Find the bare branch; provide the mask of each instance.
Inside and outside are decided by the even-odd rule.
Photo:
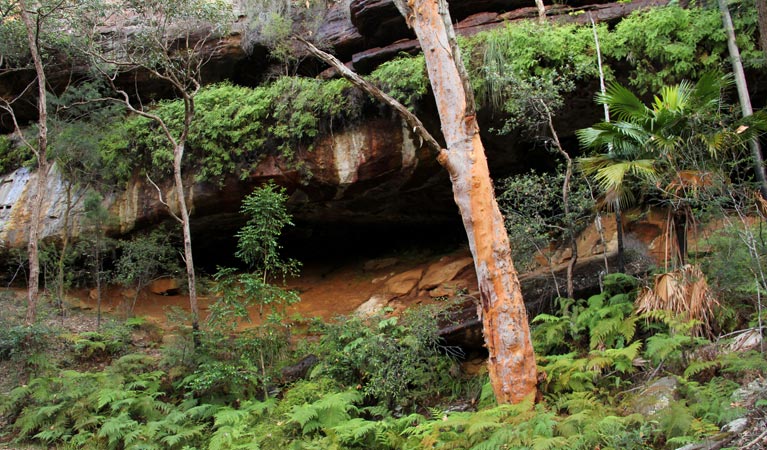
[[[447,152],[426,129],[422,122],[402,104],[395,99],[384,92],[346,67],[342,62],[333,56],[319,49],[308,41],[300,37],[295,37],[299,42],[303,43],[312,54],[324,61],[333,67],[346,79],[355,86],[377,99],[392,107],[408,125],[412,131],[420,137],[427,147],[431,149],[439,155],[443,155]]]
[[[162,192],[158,185],[154,182],[147,173],[146,177],[149,182],[157,191],[158,197],[159,202],[167,208],[172,217],[180,223],[183,223],[183,220],[177,216],[169,205],[164,199]]]

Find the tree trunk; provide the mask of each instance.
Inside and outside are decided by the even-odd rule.
[[[545,6],[543,2],[543,0],[535,0],[536,6],[538,10],[538,19],[540,23],[544,22],[546,17]]]
[[[39,131],[38,146],[35,152],[37,163],[38,174],[36,190],[31,200],[32,205],[31,212],[28,247],[29,269],[28,302],[25,321],[27,325],[32,325],[36,319],[36,310],[39,294],[39,263],[38,244],[41,225],[41,217],[42,207],[46,193],[46,184],[48,172],[47,155],[47,109],[46,80],[41,58],[39,53],[36,33],[37,29],[27,10],[27,1],[19,0],[20,15],[25,27],[31,56],[33,61],[37,78],[38,92],[38,123]]]
[[[72,191],[73,187],[72,183],[66,182],[66,186],[65,190],[66,194],[63,229],[61,252],[57,264],[58,269],[57,282],[57,304],[60,308],[60,312],[62,317],[64,316],[64,297],[65,293],[64,282],[64,274],[66,255],[69,245],[70,236],[69,223],[71,212],[73,208],[72,199]]]
[[[621,208],[619,203],[616,199],[615,208],[616,229],[617,233],[617,253],[618,273],[625,273],[625,266],[623,233],[622,218]]]
[[[174,149],[174,162],[173,166],[175,190],[177,198],[180,218],[183,232],[184,254],[187,275],[190,305],[192,316],[192,324],[193,340],[195,348],[199,347],[199,314],[196,289],[195,272],[193,258],[191,237],[189,215],[185,199],[185,195],[181,169],[181,165],[184,153],[184,142],[182,139]]]
[[[753,112],[744,71],[740,54],[736,41],[732,20],[725,0],[718,0],[719,5],[727,38],[728,48],[734,75],[743,117],[751,116]],[[755,175],[759,183],[760,191],[763,198],[767,200],[767,177],[764,170],[764,163],[758,138],[754,138],[749,141],[749,145],[752,153]]]
[[[566,169],[562,189],[563,212],[565,217],[566,233],[570,244],[571,252],[571,257],[568,264],[566,274],[566,286],[568,298],[574,298],[573,274],[578,258],[577,240],[575,234],[575,225],[571,216],[569,198],[570,190],[570,186],[573,170],[573,161],[569,154],[563,148],[553,123],[553,117],[551,112],[545,102],[541,100],[541,104],[545,111],[548,124],[556,150],[565,158],[566,164]]]
[[[96,272],[95,277],[97,293],[97,330],[100,330],[101,320],[102,289],[101,286],[102,263],[101,250],[101,223],[96,230],[95,243],[95,266]]]
[[[759,43],[762,50],[767,59],[767,0],[755,0],[758,18],[759,36]]]
[[[683,211],[678,211],[674,213],[673,222],[673,229],[674,231],[677,249],[677,255],[678,267],[680,268],[686,264],[687,254],[687,214]]]
[[[415,31],[425,56],[430,81],[437,105],[447,149],[438,158],[450,174],[455,200],[463,220],[475,265],[480,293],[479,313],[482,319],[486,346],[489,353],[489,375],[498,403],[516,403],[535,395],[537,379],[536,362],[531,342],[527,316],[516,271],[513,265],[508,237],[497,203],[474,111],[473,93],[458,50],[446,2],[442,0],[395,0],[396,4]]]
[[[592,26],[592,30],[594,38],[597,60],[598,70],[600,82],[600,92],[604,95],[606,91],[600,44],[596,25],[591,12],[588,12],[588,16]],[[603,256],[605,269],[604,274],[609,273],[609,267],[607,255],[607,242],[605,238],[601,214],[598,208],[596,211],[596,225],[603,247]],[[609,104],[605,103],[603,105],[605,122],[610,122]],[[589,190],[592,200],[594,200],[593,191],[591,186],[589,183]],[[585,177],[587,184],[589,179]]]

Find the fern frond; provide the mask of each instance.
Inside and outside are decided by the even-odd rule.
[[[714,360],[710,361],[695,361],[691,362],[685,370],[683,374],[684,378],[688,379],[694,376],[703,371],[714,368],[718,368],[722,366],[722,362],[719,360]]]
[[[103,424],[97,435],[108,440],[110,447],[114,447],[131,431],[139,425],[136,421],[130,418],[126,412],[119,415],[119,416],[107,419]]]
[[[219,428],[225,426],[235,426],[245,422],[249,415],[248,410],[229,408],[231,407],[225,407],[218,410],[214,416],[214,428]],[[302,427],[304,423],[300,423]]]

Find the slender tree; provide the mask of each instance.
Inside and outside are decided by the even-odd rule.
[[[190,215],[182,170],[187,141],[196,111],[195,98],[201,87],[202,68],[214,53],[214,49],[207,48],[216,45],[229,22],[229,6],[221,0],[212,1],[202,0],[125,0],[117,1],[97,0],[92,6],[82,29],[92,32],[88,52],[94,64],[117,95],[116,100],[122,102],[130,112],[147,118],[154,122],[172,150],[173,200],[166,201],[160,188],[147,176],[148,181],[156,187],[160,202],[167,206],[171,214],[181,225],[193,331],[196,345],[198,341],[199,317],[190,225]],[[124,72],[137,69],[145,71],[168,84],[183,101],[183,117],[178,118],[181,126],[173,126],[144,106],[118,85],[117,77]],[[140,25],[137,30],[124,26],[116,26],[118,36],[102,35],[100,30],[108,24],[126,25],[124,21],[135,21],[138,17]]]
[[[739,49],[736,42],[734,28],[726,0],[718,0],[718,3],[727,37],[728,49],[741,108],[742,116],[746,118],[753,115],[753,112],[742,62]],[[767,176],[765,173],[764,163],[758,138],[754,137],[749,143],[752,155],[755,175],[757,179],[762,197],[767,200]],[[765,30],[762,26],[763,12],[760,8],[760,23],[761,43],[766,53],[767,51],[764,47],[766,39],[764,35]],[[757,5],[761,0],[757,0]]]
[[[38,247],[40,235],[42,207],[44,203],[48,172],[47,153],[48,136],[47,129],[47,101],[46,78],[42,60],[39,50],[39,42],[37,33],[39,29],[38,24],[33,21],[32,14],[39,14],[39,10],[35,11],[28,10],[27,1],[19,0],[20,15],[26,30],[29,48],[37,79],[38,95],[38,144],[33,149],[36,158],[38,175],[36,188],[32,201],[28,247],[29,261],[29,271],[28,302],[26,317],[27,326],[33,324],[36,318],[36,307],[39,295],[39,260]]]
[[[20,97],[13,99],[0,99],[0,107],[8,113],[23,144],[31,150],[35,157],[37,172],[36,182],[31,199],[31,212],[29,221],[28,250],[29,275],[28,284],[28,301],[25,321],[28,326],[36,321],[36,309],[39,297],[39,280],[40,276],[39,245],[41,226],[41,213],[45,198],[48,172],[47,150],[48,144],[46,75],[40,49],[41,36],[40,32],[43,27],[44,16],[39,2],[32,2],[25,0],[19,0],[15,2],[7,2],[3,5],[2,12],[3,26],[10,20],[21,18],[26,42],[25,50],[27,50],[36,76],[38,119],[38,133],[36,145],[24,138],[14,113],[13,105]]]
[[[767,0],[755,0],[758,18],[759,36],[759,43],[764,55],[767,59]]]

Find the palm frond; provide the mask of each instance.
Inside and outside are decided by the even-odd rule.
[[[597,103],[608,105],[612,114],[617,120],[631,122],[641,118],[646,117],[649,111],[642,101],[627,88],[619,84],[611,84],[604,94],[600,93],[596,96]]]
[[[701,270],[696,265],[686,265],[681,268],[673,271],[657,275],[653,287],[644,289],[635,301],[638,314],[661,310],[672,311],[678,315],[683,315],[689,320],[693,320],[700,323],[702,327],[695,327],[695,333],[710,332],[713,321],[713,310],[719,304],[713,295]]]

